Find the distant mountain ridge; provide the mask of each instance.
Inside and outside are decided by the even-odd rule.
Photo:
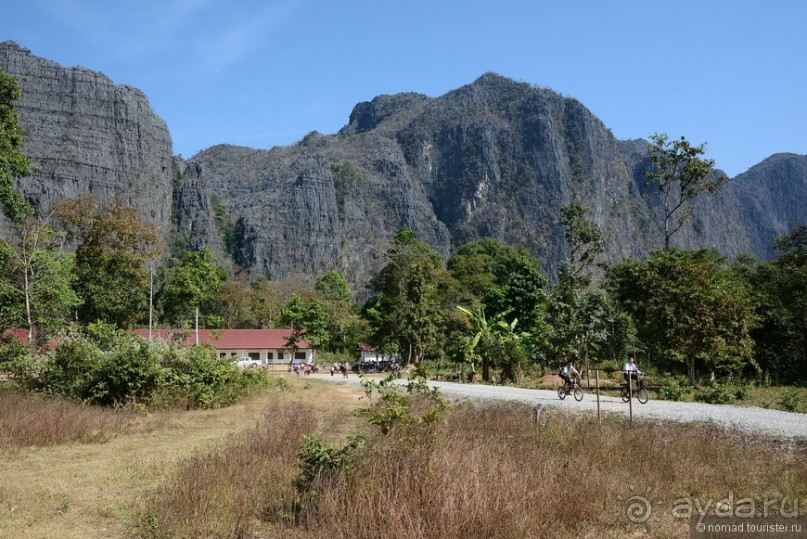
[[[355,106],[346,125],[333,136],[312,132],[294,145],[263,150],[225,145],[212,147],[184,161],[171,155],[171,139],[164,122],[152,112],[143,93],[82,68],[63,68],[9,42],[0,44],[0,67],[19,79],[24,94],[17,106],[34,174],[19,181],[20,190],[42,210],[58,199],[90,193],[131,204],[166,237],[178,237],[192,248],[210,247],[224,264],[273,279],[299,275],[316,277],[333,268],[343,273],[360,296],[366,283],[384,265],[383,254],[394,231],[406,224],[446,258],[463,242],[490,236],[526,248],[539,257],[551,275],[568,256],[559,219],[559,207],[576,201],[589,207],[606,236],[606,259],[614,261],[626,256],[642,257],[663,243],[657,193],[644,187],[646,141],[618,141],[601,121],[577,100],[488,72],[472,83],[436,98],[414,93],[379,96]],[[774,239],[807,220],[807,155],[776,154],[730,181],[721,194],[697,202],[692,222],[675,238],[684,247],[714,247],[729,257],[745,251],[770,258]]]

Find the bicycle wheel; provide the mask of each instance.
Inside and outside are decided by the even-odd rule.
[[[621,396],[623,402],[627,402],[629,401],[628,392],[628,388],[623,386]]]
[[[565,387],[561,385],[558,389],[558,396],[561,400],[565,399],[567,393],[566,392]]]
[[[578,385],[574,390],[574,396],[575,400],[579,402],[583,399],[583,390]]]
[[[638,401],[642,404],[644,404],[648,402],[649,397],[648,393],[646,389],[642,388],[637,393],[637,397]]]

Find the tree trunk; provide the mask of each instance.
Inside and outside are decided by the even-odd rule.
[[[29,271],[27,267],[24,270],[24,292],[25,300],[26,320],[28,327],[28,345],[31,345],[33,334],[33,320],[31,308],[30,294]]]
[[[687,357],[687,366],[688,374],[690,385],[694,386],[695,382],[695,357]]]

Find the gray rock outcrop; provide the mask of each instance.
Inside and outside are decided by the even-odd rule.
[[[607,127],[579,102],[548,90],[488,73],[470,84],[436,98],[414,93],[381,96],[355,106],[345,127],[332,136],[312,132],[294,145],[262,150],[220,144],[183,161],[171,157],[171,140],[164,122],[152,112],[144,95],[136,89],[116,85],[103,75],[80,68],[63,68],[11,43],[0,44],[0,66],[19,80],[24,94],[17,106],[34,174],[18,182],[21,192],[39,208],[46,208],[56,200],[90,194],[131,205],[166,236],[194,249],[208,246],[227,267],[276,280],[299,275],[316,278],[332,268],[344,273],[359,299],[368,295],[365,286],[384,264],[384,253],[395,230],[406,224],[446,259],[462,243],[487,236],[525,247],[540,258],[545,271],[553,275],[569,255],[559,218],[559,207],[576,201],[591,208],[591,216],[605,232],[608,261],[643,256],[664,244],[658,192],[644,187],[647,141],[617,141]],[[774,239],[807,222],[807,156],[781,153],[729,181],[719,195],[696,201],[691,222],[674,239],[685,248],[714,247],[729,257],[746,252],[770,258]]]
[[[102,74],[79,67],[66,68],[45,59],[34,56],[29,51],[12,42],[0,43],[0,67],[19,81],[23,96],[15,104],[24,138],[24,153],[31,161],[31,175],[16,182],[18,190],[40,211],[46,211],[55,201],[96,194],[102,201],[115,202],[134,207],[144,221],[154,224],[164,235],[170,231],[172,188],[172,142],[166,123],[154,114],[145,95],[139,89],[115,84]]]

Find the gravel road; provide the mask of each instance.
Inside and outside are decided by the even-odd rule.
[[[807,440],[807,414],[792,413],[753,407],[656,400],[652,399],[643,405],[633,400],[633,417],[638,420],[649,419],[710,423],[725,428],[780,438]],[[558,397],[556,391],[475,384],[429,381],[429,387],[436,387],[447,397],[521,402],[539,407],[548,407],[571,410],[582,410],[597,413],[596,394],[586,391],[582,401],[577,403],[571,395],[562,401]],[[629,406],[618,397],[600,396],[601,410],[605,413],[629,414]],[[317,375],[311,378],[335,383],[360,384],[360,377],[353,375],[346,380],[339,376]],[[399,380],[402,385],[406,380]]]

